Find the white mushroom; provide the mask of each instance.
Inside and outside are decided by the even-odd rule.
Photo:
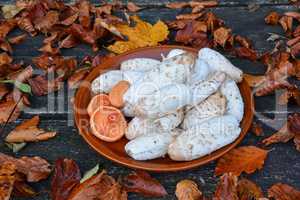
[[[242,80],[243,72],[232,64],[230,61],[218,52],[214,50],[207,48],[203,48],[199,51],[198,55],[198,59],[206,61],[209,65],[212,71],[220,71],[225,73],[230,77],[237,82],[243,81]]]
[[[128,142],[125,146],[125,150],[127,154],[131,157],[136,160],[148,160],[157,158],[165,156],[168,150],[168,148],[169,144],[173,141],[173,137],[172,134],[168,133],[152,133],[152,134],[140,136]]]
[[[217,117],[209,120],[203,123],[199,126],[195,126],[187,130],[181,134],[170,144],[168,149],[168,153],[171,159],[178,161],[187,161],[196,159],[211,153],[216,150],[222,147],[231,143],[239,136],[241,129],[239,128],[239,124],[235,117],[228,115],[225,116]]]
[[[188,129],[196,125],[198,125],[205,121],[210,119],[213,117],[219,116],[224,114],[226,110],[226,99],[220,92],[216,92],[216,93],[210,96],[205,100],[188,111],[185,115],[184,122],[183,120],[182,127],[184,129]]]
[[[240,91],[236,83],[232,80],[226,80],[222,85],[220,88],[221,93],[226,97],[227,101],[227,109],[226,113],[232,115],[236,117],[236,118],[239,122],[242,120],[244,113],[244,104],[243,99],[241,95]]]
[[[123,79],[123,72],[119,70],[112,70],[102,74],[98,77],[92,82],[91,87],[92,92],[96,94],[101,93],[108,93],[113,87],[114,86]]]
[[[163,60],[167,60],[166,59],[174,57],[184,53],[186,53],[186,51],[181,49],[175,49],[171,50]]]
[[[149,58],[133,58],[135,59],[130,59],[125,61],[121,63],[120,69],[123,71],[130,71],[145,72],[149,71],[159,66],[161,62],[158,60],[153,59]]]
[[[207,79],[210,72],[210,68],[207,62],[203,60],[199,59],[197,59],[195,65],[194,69],[189,80],[189,84],[194,84],[192,83],[198,82],[202,80],[206,80]]]

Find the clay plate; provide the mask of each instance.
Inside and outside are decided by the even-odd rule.
[[[159,47],[142,48],[116,56],[106,61],[92,70],[85,80],[80,86],[75,96],[74,109],[75,121],[80,133],[86,142],[101,155],[117,163],[125,166],[131,168],[139,169],[158,172],[167,172],[191,169],[208,163],[220,157],[240,143],[247,133],[247,132],[251,125],[253,114],[254,103],[250,88],[246,82],[242,81],[239,86],[244,101],[245,109],[245,113],[241,125],[242,130],[239,137],[232,143],[204,157],[192,161],[182,162],[173,161],[168,157],[147,161],[136,161],[129,157],[124,150],[124,146],[129,141],[125,138],[113,143],[103,142],[91,134],[89,126],[89,116],[86,111],[86,109],[91,98],[90,83],[103,72],[112,69],[118,69],[120,64],[124,61],[129,59],[141,57],[160,59],[162,54],[166,55],[171,50],[177,48],[192,52],[196,54],[198,50],[190,48],[178,46],[157,46]]]

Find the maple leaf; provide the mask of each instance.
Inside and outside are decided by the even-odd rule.
[[[159,44],[157,43],[164,41],[167,37],[169,33],[167,25],[161,21],[158,21],[156,24],[152,25],[146,22],[141,20],[138,16],[133,16],[132,19],[136,24],[136,26],[135,27],[131,27],[127,25],[119,24],[121,25],[116,25],[117,30],[123,35],[127,36],[128,40],[129,41],[118,41],[116,42],[112,45],[108,47],[109,50],[113,52],[118,54],[123,53],[130,50],[142,47],[151,46],[155,46]]]
[[[239,176],[243,171],[249,174],[252,173],[258,169],[261,169],[267,156],[268,152],[268,151],[259,148],[254,146],[244,146],[242,147],[236,148],[230,151],[222,157],[219,160],[216,167],[215,172],[216,175],[220,175],[228,172],[232,172],[235,175]]]

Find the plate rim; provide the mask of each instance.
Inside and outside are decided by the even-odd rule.
[[[251,126],[253,120],[254,114],[254,98],[251,92],[251,89],[245,80],[243,78],[243,82],[239,83],[239,88],[243,87],[247,94],[251,94],[248,97],[249,101],[250,109],[245,106],[244,111],[248,111],[247,121],[243,122],[247,112],[244,112],[243,120],[239,123],[245,123],[243,128],[238,138],[237,138],[231,143],[205,156],[195,160],[191,161],[173,161],[180,163],[186,163],[185,165],[179,166],[173,166],[171,165],[167,168],[161,168],[159,169],[154,167],[142,166],[146,163],[141,163],[140,165],[132,164],[131,162],[125,161],[131,158],[119,160],[112,156],[108,155],[100,149],[93,144],[89,139],[87,134],[91,134],[83,128],[80,124],[80,117],[82,114],[78,113],[78,96],[83,88],[81,83],[75,94],[74,103],[73,108],[76,127],[79,133],[83,138],[88,145],[92,147],[95,151],[105,158],[113,162],[132,169],[136,169],[149,171],[161,173],[164,172],[173,172],[186,170],[193,169],[197,167],[202,166],[211,162],[219,158],[237,146],[244,139],[248,132]],[[110,70],[108,65],[112,59],[120,58],[142,51],[153,50],[158,48],[161,49],[171,50],[172,49],[181,49],[195,53],[198,52],[198,49],[183,46],[173,45],[161,45],[163,46],[148,47],[140,48],[129,51],[125,53],[114,56],[110,58],[93,69],[84,80],[90,82],[93,80],[89,80],[94,73],[101,73],[101,70]],[[215,152],[220,150],[223,149],[223,151],[215,155],[211,155]],[[151,160],[147,161],[134,161],[137,162],[151,162]],[[206,156],[207,160],[203,160]]]

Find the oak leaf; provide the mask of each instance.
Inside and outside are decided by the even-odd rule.
[[[9,200],[12,193],[14,184],[16,177],[16,169],[15,165],[9,162],[5,162],[0,164],[0,199],[3,200]]]
[[[54,200],[64,200],[68,199],[69,196],[73,189],[80,183],[81,175],[80,170],[78,166],[75,161],[68,159],[64,158],[66,159],[60,159],[55,162],[54,174],[51,183],[51,199]]]
[[[117,41],[112,45],[108,47],[109,50],[113,52],[118,54],[134,49],[141,47],[151,46],[155,46],[159,44],[159,42],[166,40],[169,33],[168,28],[162,21],[158,21],[156,24],[152,25],[146,22],[141,20],[139,17],[135,16],[131,17],[135,23],[136,21],[136,25],[135,27],[131,27],[127,25],[116,25],[117,30],[123,35],[127,36],[128,37],[128,41]]]
[[[5,140],[6,142],[11,143],[34,142],[47,140],[56,136],[56,132],[47,132],[37,127],[39,123],[39,116],[36,116],[31,119],[23,122],[23,123],[19,125],[12,131],[8,134]]]
[[[300,191],[291,186],[282,183],[278,183],[272,186],[272,187],[268,189],[268,196],[269,198],[273,198],[275,200],[296,200],[300,199]]]
[[[154,197],[162,197],[166,195],[167,195],[167,193],[164,187],[155,179],[150,176],[147,172],[141,171],[137,171],[130,174],[123,178],[122,183],[123,186],[127,192],[132,192],[141,194],[145,196]]]
[[[202,200],[203,198],[202,192],[199,190],[197,185],[194,181],[188,180],[183,180],[179,182],[178,182],[176,186],[176,190],[175,194],[178,200]]]
[[[268,153],[268,151],[259,148],[254,146],[242,146],[244,147],[239,147],[232,150],[220,158],[215,169],[215,173],[216,175],[220,175],[225,173],[232,172],[233,174],[238,176],[243,172],[250,174],[257,170],[262,168]]]

